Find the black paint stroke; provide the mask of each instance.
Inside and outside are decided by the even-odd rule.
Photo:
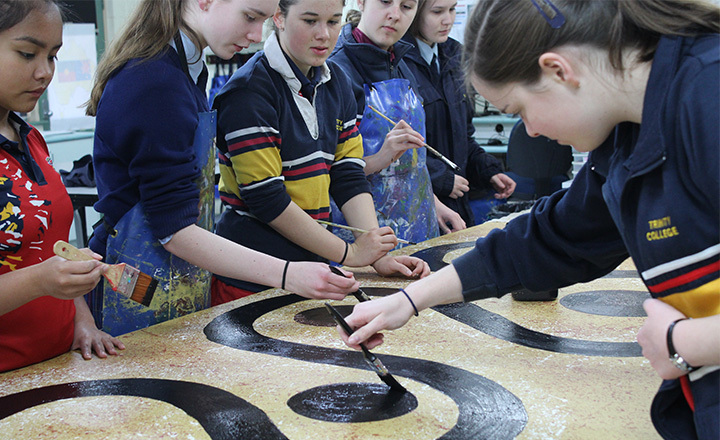
[[[458,407],[459,413],[457,424],[440,438],[444,439],[514,439],[524,428],[529,418],[520,399],[498,384],[481,376],[453,366],[432,361],[389,355],[381,355],[381,360],[393,375],[409,378],[426,384],[438,390],[454,400]],[[255,331],[253,323],[264,314],[307,299],[294,295],[287,295],[254,302],[230,311],[217,317],[205,327],[204,331],[209,340],[238,349],[305,361],[353,368],[368,369],[360,352],[327,348],[284,341],[264,336]]]
[[[13,394],[0,398],[0,420],[35,406],[64,399],[100,396],[129,396],[142,397],[162,401],[177,407],[198,421],[210,437],[214,440],[254,439],[261,440],[288,439],[274,425],[263,411],[230,392],[203,384],[183,381],[145,378],[96,380],[61,384],[37,388]]]
[[[623,357],[637,357],[642,356],[641,347],[635,342],[622,343],[591,341],[560,337],[546,334],[525,328],[501,316],[483,309],[475,304],[465,303],[456,304],[433,307],[436,311],[494,337],[520,345],[554,352],[592,356]],[[446,254],[454,250],[474,246],[474,242],[465,242],[442,245],[421,250],[412,255],[427,261],[432,271],[436,271],[447,265],[443,260]],[[636,277],[637,271],[617,271],[624,275]]]
[[[432,272],[438,271],[449,264],[442,260],[449,252],[456,250],[475,246],[475,242],[462,242],[460,243],[453,243],[435,246],[421,250],[412,254],[412,256],[419,258],[427,262]]]
[[[630,290],[595,290],[569,294],[565,296],[560,300],[560,304],[569,309],[589,314],[618,317],[647,317],[642,304],[645,300],[652,297],[649,292],[645,292]]]
[[[370,422],[390,419],[410,413],[418,407],[418,399],[411,392],[388,392],[388,387],[380,383],[337,383],[315,387],[297,394],[288,400],[287,405],[296,413],[312,419],[337,423],[351,423]]]
[[[486,334],[519,345],[553,352],[591,356],[622,357],[637,357],[642,356],[641,346],[634,342],[604,342],[573,339],[550,335],[532,330],[519,325],[502,316],[486,310],[474,304],[468,303],[459,303],[433,307],[434,310]]]
[[[338,325],[325,307],[315,308],[306,310],[298,313],[294,316],[294,320],[300,324],[321,327],[335,327]],[[352,305],[338,305],[333,307],[335,308],[341,316],[346,317],[351,313],[354,306]]]

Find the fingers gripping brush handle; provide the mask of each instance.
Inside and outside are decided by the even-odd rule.
[[[353,294],[359,302],[369,301],[371,299],[370,298],[365,292],[360,289],[356,291],[351,293]],[[336,275],[340,276],[345,277],[345,274],[344,274],[337,268],[333,266],[329,265],[330,270]]]
[[[113,290],[128,298],[145,306],[149,306],[154,294],[157,284],[157,280],[150,276],[141,272],[137,269],[124,263],[114,264],[101,263],[107,265],[107,269],[103,275],[110,285]],[[53,250],[55,254],[71,261],[84,261],[93,260],[93,258],[65,241],[59,240],[54,245]]]
[[[365,345],[361,343],[359,345],[362,349],[365,360],[377,374],[381,380],[389,386],[393,391],[405,392],[407,391],[389,372],[382,362],[373,354],[369,351]],[[348,335],[352,335],[353,331],[341,315],[333,306],[328,303],[325,303],[326,308],[337,324],[341,326]]]

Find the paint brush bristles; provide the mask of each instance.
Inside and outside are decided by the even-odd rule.
[[[344,229],[359,233],[365,233],[370,232],[363,229],[345,225],[335,223],[327,221],[316,219],[317,223],[342,229]],[[402,239],[396,237],[398,242],[406,244],[413,245],[417,244],[417,243]]]
[[[114,264],[110,264],[102,263],[108,266],[103,275],[110,285],[112,289],[136,302],[148,307],[153,297],[158,281],[149,275],[143,273],[138,269],[124,263]],[[55,254],[71,261],[84,261],[93,260],[93,258],[65,241],[59,240],[55,244],[53,249]]]
[[[388,370],[376,355],[370,352],[364,344],[360,343],[359,345],[363,353],[363,357],[368,364],[375,372],[382,381],[390,387],[392,391],[397,391],[403,393],[407,391],[389,372]],[[326,302],[325,307],[336,322],[348,336],[352,335],[353,331],[340,313],[333,306]]]
[[[423,144],[426,148],[430,152],[444,162],[453,169],[459,172],[462,170],[454,163],[447,158],[441,153],[426,143],[423,142]],[[369,108],[394,126],[398,124],[371,105],[368,105]]]

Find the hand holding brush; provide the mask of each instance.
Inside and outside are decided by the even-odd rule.
[[[430,152],[454,170],[460,172],[461,170],[455,163],[451,161],[441,153],[426,143],[423,142],[424,147]],[[393,125],[393,126],[397,126],[398,124],[374,107],[368,104],[368,108],[377,114],[382,118]]]
[[[106,263],[101,263],[108,266],[103,275],[107,280],[113,290],[145,306],[149,306],[153,296],[158,281],[148,275],[141,272],[136,268],[129,266],[124,263],[110,265]],[[55,243],[53,249],[55,254],[71,261],[82,261],[93,260],[93,258],[65,241],[59,240]]]

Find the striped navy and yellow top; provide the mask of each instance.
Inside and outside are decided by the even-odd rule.
[[[267,41],[264,48],[237,71],[215,99],[213,106],[218,110],[218,127],[217,142],[221,177],[219,189],[222,202],[226,209],[218,223],[217,233],[245,246],[286,259],[299,260],[318,260],[317,256],[296,246],[266,225],[284,211],[291,201],[295,203],[314,219],[330,219],[330,196],[341,207],[356,195],[371,192],[364,172],[362,140],[356,127],[356,104],[348,78],[339,68],[325,65],[316,68],[315,94],[309,99],[301,94],[301,81],[273,35]]]

